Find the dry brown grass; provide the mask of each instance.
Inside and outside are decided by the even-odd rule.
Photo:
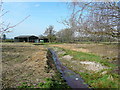
[[[97,55],[104,56],[113,57],[117,57],[118,55],[118,46],[116,45],[112,45],[98,44],[61,44],[57,45],[49,45],[52,46],[60,47],[66,49],[77,51],[88,53],[93,53]]]

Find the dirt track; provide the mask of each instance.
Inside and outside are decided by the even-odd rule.
[[[3,71],[2,75],[3,79],[2,84],[3,82],[3,87],[6,88],[10,87],[15,88],[18,86],[19,86],[23,85],[21,84],[27,82],[29,86],[30,85],[33,85],[37,87],[36,85],[40,82],[44,82],[45,77],[46,78],[50,78],[54,73],[52,70],[48,74],[45,70],[46,65],[47,67],[46,60],[47,60],[46,55],[47,51],[46,50],[43,46],[36,46],[28,44],[3,44],[2,57],[2,61]]]

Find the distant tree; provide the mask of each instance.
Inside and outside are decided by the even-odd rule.
[[[56,38],[55,33],[57,32],[54,30],[54,26],[51,25],[47,28],[46,29],[44,33],[46,36],[47,34],[47,38],[49,39],[49,42],[54,42]]]
[[[2,39],[5,40],[6,40],[6,35],[4,33]]]
[[[68,28],[61,30],[60,31],[56,33],[56,35],[58,39],[58,41],[63,42],[73,42],[74,38],[74,31],[72,29]]]

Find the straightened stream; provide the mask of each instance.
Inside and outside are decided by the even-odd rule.
[[[89,85],[85,84],[84,80],[81,78],[79,74],[77,74],[71,70],[70,70],[66,67],[62,65],[62,64],[58,58],[58,57],[55,51],[50,48],[48,48],[48,50],[51,54],[53,56],[51,56],[53,60],[55,63],[57,70],[61,73],[63,78],[64,78],[65,81],[66,79],[66,83],[72,88],[85,88],[89,90],[89,88],[90,90]]]

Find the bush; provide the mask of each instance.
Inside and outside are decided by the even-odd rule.
[[[4,39],[6,40],[2,40],[2,42],[14,42],[14,39]]]

